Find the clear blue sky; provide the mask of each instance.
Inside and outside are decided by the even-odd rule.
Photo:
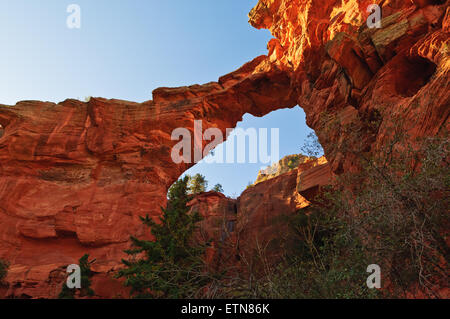
[[[124,99],[141,102],[151,99],[152,90],[161,86],[175,86],[206,83],[234,70],[255,57],[267,53],[266,45],[271,36],[267,30],[256,30],[249,25],[247,14],[258,0],[70,0],[0,0],[0,75],[0,104],[13,104],[21,100],[43,100],[57,102],[70,98],[83,98],[89,96]],[[310,129],[306,126],[303,111],[297,107],[290,110],[279,110],[259,119],[246,114],[240,127],[270,128],[275,127],[280,129],[280,156],[297,153]],[[192,174],[199,172],[205,175],[212,186],[216,183],[222,183],[227,195],[239,194],[249,182],[254,180],[262,164],[200,164],[188,171]],[[81,6],[81,29],[70,29],[66,27],[67,6],[73,3]]]

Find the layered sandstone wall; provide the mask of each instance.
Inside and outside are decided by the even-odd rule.
[[[142,103],[92,98],[87,102],[67,100],[58,104],[34,101],[19,102],[14,106],[0,105],[0,123],[4,129],[0,142],[0,257],[11,263],[7,279],[9,288],[4,296],[35,297],[55,297],[54,283],[49,283],[52,271],[76,262],[87,252],[96,260],[91,270],[103,275],[117,269],[129,244],[130,235],[141,237],[149,235],[139,218],[148,214],[155,217],[161,214],[161,206],[165,205],[167,188],[194,163],[175,164],[171,155],[172,148],[179,140],[171,140],[171,134],[175,128],[187,128],[194,138],[194,120],[202,120],[203,129],[218,128],[225,134],[226,129],[234,127],[246,112],[261,116],[280,107],[293,107],[296,103],[291,93],[290,80],[287,74],[268,64],[263,55],[234,72],[221,78],[217,82],[180,88],[160,88],[153,92],[154,100]]]
[[[276,262],[283,251],[281,245],[285,244],[289,233],[288,219],[303,209],[309,207],[310,203],[307,198],[313,198],[317,193],[319,188],[330,183],[332,177],[330,167],[325,158],[310,159],[285,172],[266,180],[259,182],[248,188],[236,199],[227,198],[223,194],[215,192],[208,192],[197,195],[189,204],[191,212],[197,212],[205,219],[199,224],[198,238],[202,242],[208,242],[207,265],[214,270],[228,271],[230,273],[239,272],[243,275],[256,272],[256,268],[261,266],[261,259],[265,258],[272,263]],[[300,213],[306,213],[305,209]]]
[[[357,153],[375,154],[387,143],[395,130],[408,133],[405,143],[414,144],[414,138],[442,134],[448,131],[450,107],[449,72],[450,1],[436,0],[326,0],[261,0],[250,14],[250,23],[257,28],[268,28],[275,37],[268,44],[269,56],[261,56],[215,82],[179,88],[161,88],[154,91],[153,100],[141,103],[94,98],[87,102],[68,100],[58,104],[34,101],[19,102],[14,106],[0,105],[0,256],[11,263],[6,287],[0,290],[4,297],[54,297],[57,285],[55,271],[67,264],[76,262],[85,252],[97,259],[93,269],[106,287],[107,274],[118,267],[130,235],[143,236],[145,232],[138,217],[147,214],[157,216],[165,202],[167,189],[191,164],[175,164],[170,157],[171,149],[176,142],[170,139],[173,128],[184,127],[193,132],[193,120],[203,120],[203,129],[216,127],[222,130],[233,127],[246,112],[260,117],[275,109],[300,105],[306,112],[308,125],[317,132],[330,167],[302,177],[312,185],[321,185],[313,176],[325,176],[328,169],[335,174],[359,169]],[[376,2],[383,8],[382,29],[369,29],[366,25],[367,5]],[[255,207],[255,212],[265,219],[263,208]],[[271,192],[268,188],[260,191],[262,198]],[[299,184],[292,178],[293,187]]]
[[[269,44],[269,58],[272,63],[290,72],[297,97],[297,103],[305,110],[308,125],[316,131],[333,171],[337,173],[359,168],[352,153],[359,152],[375,153],[389,139],[395,126],[410,136],[407,142],[412,143],[415,137],[440,135],[449,128],[448,116],[450,111],[449,76],[450,69],[449,50],[449,32],[450,16],[449,1],[374,1],[342,0],[320,1],[300,0],[294,1],[272,0],[261,0],[250,14],[250,22],[254,27],[270,29],[275,38]],[[366,24],[368,4],[377,3],[382,7],[382,28],[369,29]]]
[[[277,162],[259,171],[256,180],[252,185],[254,185],[267,180],[274,178],[298,167],[299,164],[304,163],[315,160],[315,157],[311,157],[305,156],[301,154],[296,154],[290,155],[284,157]]]

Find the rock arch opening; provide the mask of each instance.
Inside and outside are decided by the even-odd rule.
[[[315,136],[314,131],[307,126],[304,110],[297,106],[290,109],[281,109],[273,111],[263,117],[256,117],[249,114],[244,115],[242,121],[238,122],[235,128],[226,141],[215,147],[208,156],[184,172],[182,176],[202,174],[208,182],[207,190],[211,190],[219,183],[223,188],[223,193],[230,197],[236,198],[250,185],[277,176],[295,168],[304,161],[301,155],[309,155],[304,147],[310,137]],[[323,151],[315,154],[319,157],[323,155]],[[265,171],[267,176],[263,177]]]

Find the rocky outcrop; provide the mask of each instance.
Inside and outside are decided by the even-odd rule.
[[[316,131],[334,173],[358,169],[358,164],[353,153],[358,152],[375,153],[392,135],[394,126],[409,135],[408,144],[416,137],[439,134],[448,129],[449,101],[448,85],[449,71],[448,35],[449,1],[386,1],[337,0],[333,1],[276,1],[268,0],[259,2],[250,15],[250,23],[256,27],[269,29],[275,37],[269,44],[269,57],[271,62],[291,72],[298,96],[297,102],[306,112],[308,125]],[[369,14],[366,9],[372,3],[382,4],[382,28],[369,29],[365,23]]]
[[[285,157],[306,159],[298,163],[296,167],[290,169],[285,172],[249,187],[236,199],[227,198],[222,193],[210,192],[199,194],[188,204],[191,212],[198,212],[204,218],[200,225],[197,238],[201,242],[209,243],[207,255],[207,265],[216,270],[239,271],[253,271],[253,267],[260,267],[260,258],[266,258],[273,262],[279,257],[280,249],[280,244],[285,242],[285,236],[289,235],[287,218],[310,206],[310,201],[300,194],[299,190],[312,195],[317,193],[320,186],[327,185],[331,177],[328,163],[324,157],[315,159],[300,155]]]
[[[153,91],[154,100],[142,103],[92,98],[87,102],[68,100],[58,104],[33,101],[20,102],[14,106],[0,106],[0,122],[4,130],[0,146],[0,257],[12,263],[7,280],[11,287],[6,296],[26,296],[16,288],[35,281],[30,277],[36,267],[45,268],[49,277],[52,269],[74,263],[87,252],[98,261],[92,267],[94,272],[103,274],[115,270],[124,256],[123,250],[128,247],[130,234],[140,237],[148,235],[138,216],[159,216],[166,200],[167,189],[192,163],[175,163],[171,157],[172,147],[179,141],[170,139],[172,131],[177,128],[187,128],[194,135],[194,119],[202,120],[203,129],[216,127],[222,130],[235,126],[245,112],[261,116],[276,108],[294,106],[289,76],[265,63],[265,57],[260,57],[214,83],[174,89],[162,88]],[[54,297],[54,293],[42,292],[37,289],[25,294],[34,297]]]
[[[198,242],[207,244],[206,255],[206,264],[214,270],[223,269],[224,265],[232,265],[235,261],[233,252],[233,243],[230,239],[234,234],[238,215],[237,204],[237,200],[227,197],[221,193],[212,191],[196,195],[194,199],[187,204],[190,208],[190,213],[197,212],[202,216],[202,220],[199,224],[199,228],[196,234],[195,238]]]
[[[259,171],[254,185],[272,178],[276,177],[289,171],[297,168],[300,163],[306,163],[310,161],[314,161],[315,159],[314,157],[310,157],[299,154],[295,154],[293,155],[289,155],[284,157],[277,162],[271,165],[266,168]]]
[[[329,185],[332,177],[330,166],[328,162],[325,157],[321,157],[314,161],[311,161],[300,165],[298,169],[297,180],[297,187],[296,189],[298,193],[304,197],[309,199],[309,201],[313,201],[315,196],[319,193],[321,187]]]
[[[308,200],[296,192],[297,175],[300,173],[296,170],[292,170],[276,177],[257,184],[245,190],[238,199],[238,211],[236,229],[234,240],[235,255],[239,256],[240,266],[246,268],[245,270],[251,271],[253,267],[257,266],[263,257],[269,260],[276,260],[280,251],[279,246],[284,240],[284,235],[287,234],[286,228],[287,226],[286,217],[291,215],[300,209],[309,205]]]
[[[250,197],[262,198],[272,191],[298,187],[297,177],[309,188],[299,189],[302,194],[320,184],[331,174],[360,170],[357,154],[375,154],[391,139],[395,132],[403,132],[407,137],[403,143],[414,145],[415,138],[443,134],[448,131],[450,107],[449,74],[450,70],[449,49],[450,16],[449,0],[332,0],[322,1],[300,0],[260,0],[250,14],[250,23],[257,28],[268,28],[275,37],[268,44],[269,56],[261,56],[215,82],[179,88],[161,88],[154,91],[153,100],[141,103],[93,98],[87,102],[68,100],[58,104],[34,101],[19,102],[14,106],[0,105],[0,257],[9,260],[11,267],[7,278],[8,286],[4,297],[55,297],[51,282],[55,271],[88,253],[97,260],[92,270],[102,279],[118,267],[130,235],[146,236],[139,217],[146,214],[157,216],[165,202],[167,189],[192,163],[176,164],[171,158],[171,150],[177,141],[170,140],[174,128],[185,127],[192,133],[194,120],[203,120],[203,129],[216,127],[223,131],[234,126],[246,112],[260,117],[275,109],[299,105],[305,110],[308,125],[316,131],[329,164],[317,168],[317,173],[298,176],[294,173],[282,183],[290,184],[279,188],[278,177],[268,181],[265,189],[259,184],[250,192],[241,197],[241,207],[255,213],[256,226],[263,230],[271,213]],[[383,6],[382,28],[369,29],[364,22],[368,18],[367,6],[375,2]],[[286,205],[297,205],[295,201],[288,201]],[[291,195],[284,193],[275,200]],[[317,183],[315,175],[323,181]]]
[[[287,220],[292,215],[308,207],[321,186],[329,184],[331,176],[327,160],[322,157],[317,159],[310,158],[304,161],[300,161],[296,168],[250,187],[245,190],[237,200],[237,220],[233,243],[235,251],[233,254],[239,256],[241,268],[246,266],[248,271],[253,267],[257,267],[262,258],[273,261],[277,260],[281,251],[280,245],[286,242],[285,236],[289,234]],[[322,173],[317,177],[317,171]]]
[[[300,154],[286,156],[276,163],[266,168],[259,171],[257,178],[254,184],[248,186],[247,189],[260,183],[282,175],[288,176],[285,173],[295,170],[296,178],[296,191],[303,196],[311,200],[317,194],[317,190],[322,186],[330,184],[331,174],[330,165],[324,156],[319,158],[306,156]]]

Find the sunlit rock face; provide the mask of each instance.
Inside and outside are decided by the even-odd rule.
[[[290,73],[297,95],[297,102],[306,112],[308,125],[316,131],[334,173],[358,169],[352,152],[376,152],[392,134],[393,126],[409,135],[409,143],[417,137],[439,134],[448,129],[449,101],[449,1],[365,1],[351,0],[319,1],[300,0],[294,1],[272,0],[261,0],[250,14],[250,22],[254,27],[270,29],[275,38],[269,44],[269,60]],[[382,3],[382,27],[370,29],[366,23],[369,14],[367,6],[374,3]]]
[[[226,267],[236,267],[236,261],[234,251],[234,243],[231,239],[235,234],[236,222],[239,215],[237,208],[237,199],[228,198],[224,194],[213,191],[197,194],[188,204],[191,213],[195,212],[199,214],[202,218],[195,236],[195,240],[201,243],[207,243],[206,254],[205,258],[206,264],[212,271],[222,270]]]
[[[308,125],[315,130],[324,149],[328,163],[317,173],[322,181],[314,181],[314,175],[304,175],[304,180],[313,185],[320,185],[329,172],[335,174],[360,169],[354,153],[375,154],[388,142],[395,130],[408,133],[407,144],[414,144],[414,138],[443,134],[449,129],[449,46],[450,16],[449,1],[361,0],[261,0],[250,14],[250,22],[255,28],[268,28],[275,37],[268,44],[268,55],[259,57],[215,82],[179,88],[161,88],[154,91],[153,100],[142,103],[94,98],[87,102],[68,100],[58,104],[34,101],[19,102],[14,106],[0,106],[0,256],[11,263],[6,287],[0,290],[3,297],[56,297],[60,267],[76,262],[85,252],[96,258],[94,286],[113,287],[114,283],[107,283],[109,273],[118,268],[130,235],[142,236],[146,234],[138,217],[145,215],[158,216],[166,200],[167,189],[192,163],[177,164],[172,161],[171,150],[177,141],[171,141],[171,132],[178,127],[187,128],[193,134],[194,120],[203,120],[203,129],[216,127],[225,133],[225,129],[234,127],[246,112],[260,117],[274,110],[299,105],[305,110]],[[383,3],[382,28],[369,29],[366,24],[368,4]],[[298,186],[297,173],[293,173],[288,186],[297,194],[308,194]],[[280,188],[270,185],[260,191],[262,199]],[[102,296],[115,296],[117,288],[101,289]],[[243,209],[252,202],[242,199],[240,204]],[[256,214],[266,214],[255,206]]]
[[[65,265],[76,263],[86,252],[97,260],[91,268],[105,280],[104,274],[117,269],[128,245],[130,235],[141,237],[149,235],[138,217],[148,215],[158,217],[166,201],[167,188],[194,163],[176,164],[172,158],[172,148],[179,140],[171,140],[171,134],[175,128],[187,128],[194,139],[194,120],[202,120],[203,129],[218,128],[225,134],[227,128],[233,128],[245,113],[262,116],[277,108],[293,107],[296,103],[287,74],[266,62],[266,56],[260,56],[236,71],[208,84],[177,88],[159,88],[153,92],[153,100],[142,103],[92,98],[87,102],[68,100],[58,104],[34,101],[19,102],[14,106],[0,105],[0,123],[2,127],[0,144],[0,256],[11,263],[8,277],[9,289],[2,289],[4,297],[55,297],[54,283],[44,283],[53,271]],[[39,278],[35,279],[35,271],[39,271]]]
[[[317,189],[330,182],[331,176],[328,163],[324,157],[316,159],[300,155],[287,156],[287,157],[280,161],[279,172],[264,180],[260,178],[258,182],[250,186],[236,199],[227,198],[223,194],[215,192],[208,192],[199,194],[188,204],[190,211],[199,213],[204,219],[200,222],[197,238],[202,242],[208,242],[209,246],[207,250],[207,265],[214,270],[228,271],[232,273],[236,271],[243,272],[249,271],[247,262],[256,257],[258,250],[264,247],[267,259],[275,262],[280,255],[280,244],[288,233],[286,218],[311,204],[302,194],[307,194],[312,197],[317,193]],[[290,168],[282,164],[293,160],[297,159],[295,166]]]
[[[329,183],[331,178],[331,173],[329,165],[324,157],[316,159],[310,158],[306,159],[302,156],[296,167],[269,179],[262,181],[246,189],[237,200],[237,220],[233,239],[235,253],[241,260],[251,260],[258,254],[258,250],[264,248],[267,260],[277,260],[281,253],[280,244],[284,242],[288,233],[287,217],[309,206],[310,202],[305,194],[311,195],[312,199],[317,193],[318,188]],[[320,175],[316,175],[317,168],[321,171]],[[244,262],[240,267],[244,267]]]
[[[277,162],[259,171],[257,178],[253,185],[257,184],[264,181],[274,178],[298,167],[298,165],[310,162],[316,159],[315,157],[311,157],[305,156],[301,154],[296,154],[290,155],[284,157]]]

